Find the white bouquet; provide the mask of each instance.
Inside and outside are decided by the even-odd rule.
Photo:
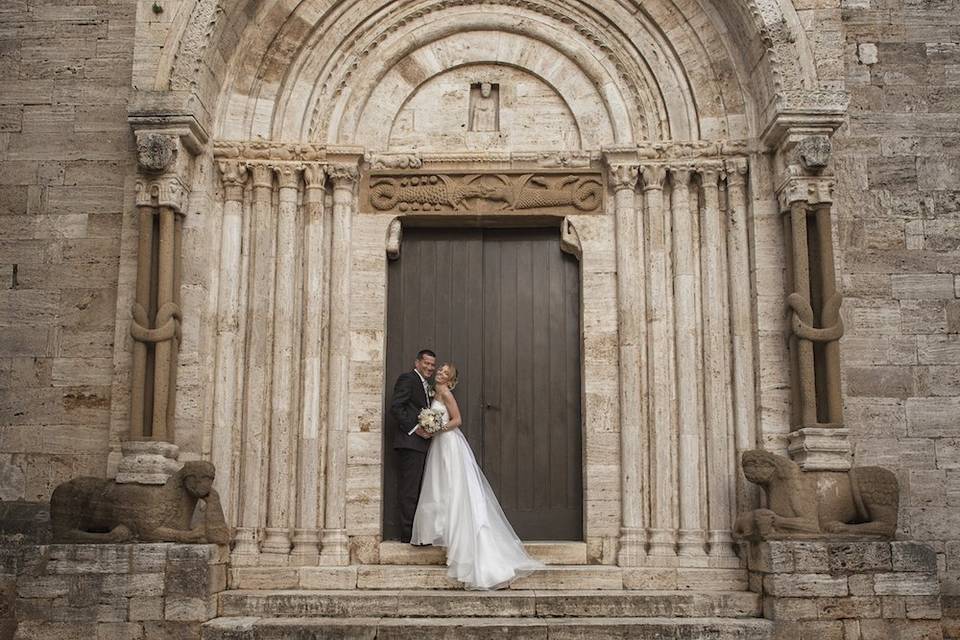
[[[423,408],[418,416],[418,425],[407,434],[412,435],[417,428],[421,428],[429,434],[433,434],[442,430],[444,426],[441,412],[428,408]]]

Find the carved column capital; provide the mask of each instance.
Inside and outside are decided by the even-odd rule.
[[[710,162],[697,166],[696,171],[701,177],[701,180],[704,186],[712,186],[716,187],[723,170],[723,166],[719,163]]]
[[[811,205],[831,204],[834,181],[829,178],[813,178],[791,177],[779,188],[777,194],[781,211],[785,212],[790,210],[792,204],[796,202],[804,202]]]
[[[153,194],[157,199],[157,203],[159,207],[168,207],[178,214],[185,214],[187,190],[179,176],[166,176],[154,181],[151,188]]]
[[[251,171],[253,179],[253,185],[256,190],[258,188],[273,189],[273,170],[270,165],[262,163],[251,163],[247,165]]]
[[[279,189],[291,189],[295,190],[299,188],[299,180],[301,171],[301,167],[296,164],[278,164],[270,167],[276,175]]]
[[[325,164],[315,163],[308,163],[303,166],[303,172],[306,191],[316,189],[324,190],[327,172]]]
[[[328,173],[334,183],[335,189],[347,188],[352,189],[354,185],[359,179],[359,171],[355,165],[336,164],[328,167]]]
[[[748,166],[746,158],[733,158],[725,161],[725,168],[728,184],[732,186],[741,186],[744,184]]]
[[[635,189],[637,184],[639,169],[638,165],[624,164],[611,164],[609,167],[609,176],[610,182],[615,192],[627,189]]]
[[[646,165],[641,167],[643,182],[643,191],[656,190],[662,190],[666,175],[666,167],[662,165]]]
[[[689,185],[691,179],[693,174],[693,168],[689,165],[671,165],[669,168],[671,179],[674,185]]]
[[[235,160],[220,160],[217,163],[224,189],[226,201],[242,201],[243,193],[243,189],[247,179],[248,174],[247,167],[239,161]]]
[[[135,204],[137,207],[150,206],[152,205],[153,192],[151,183],[143,180],[137,180],[135,187]]]

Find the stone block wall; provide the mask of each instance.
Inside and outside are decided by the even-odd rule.
[[[956,0],[842,0],[847,88],[850,94],[849,121],[836,144],[838,276],[842,281],[846,335],[842,343],[845,408],[857,465],[881,465],[897,471],[901,486],[901,531],[904,537],[928,542],[938,552],[942,579],[945,627],[948,637],[960,637],[960,369],[960,3]]]
[[[937,569],[937,556],[932,546],[910,542],[809,542],[775,541],[748,545],[748,562],[752,589],[763,594],[764,616],[775,621],[774,640],[874,640],[885,639],[938,640],[942,638],[940,588]]]
[[[200,638],[200,624],[216,616],[216,594],[226,588],[227,551],[215,545],[160,544],[50,545],[31,545],[23,547],[16,562],[16,583],[15,614],[18,624],[14,638],[18,640],[71,640],[79,638],[119,638],[137,640],[155,640]],[[3,627],[3,578],[0,574],[0,631]]]
[[[139,3],[113,0],[5,0],[0,3],[0,500],[43,509],[55,485],[76,475],[103,475],[106,467],[119,252],[125,176],[135,166],[132,139],[126,117],[133,54],[134,18]]]

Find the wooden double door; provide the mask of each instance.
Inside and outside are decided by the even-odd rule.
[[[462,429],[513,527],[525,540],[582,540],[582,498],[580,274],[577,259],[561,250],[558,228],[508,229],[434,229],[404,228],[400,257],[390,263],[388,277],[387,371],[384,407],[386,416],[395,379],[403,372],[411,369],[419,348],[435,350],[438,362],[453,361],[459,370],[460,381],[455,393],[463,418]],[[384,433],[384,539],[399,539],[395,452],[392,447],[392,433]]]

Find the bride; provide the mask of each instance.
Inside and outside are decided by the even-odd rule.
[[[433,436],[426,460],[421,493],[413,523],[412,544],[430,544],[447,547],[448,575],[472,589],[495,589],[504,587],[517,578],[543,567],[542,563],[530,557],[505,516],[494,493],[475,460],[469,444],[459,429],[461,417],[457,403],[451,392],[457,382],[457,369],[448,362],[438,370],[436,377],[436,395],[430,408],[441,413],[444,428]]]

